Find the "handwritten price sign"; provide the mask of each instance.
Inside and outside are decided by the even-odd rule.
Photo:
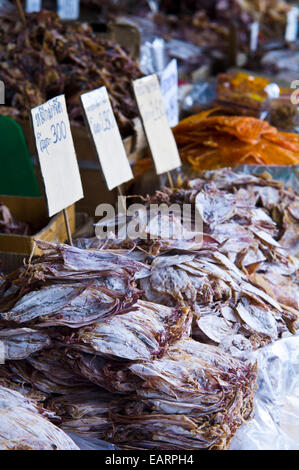
[[[49,216],[54,215],[69,206],[83,197],[83,193],[80,175],[76,157],[64,95],[60,95],[31,110],[32,119],[35,141],[45,188],[48,205]]]
[[[156,75],[151,75],[134,81],[133,86],[136,99],[145,132],[154,162],[156,168],[157,174],[165,173],[181,166],[181,162],[175,140],[169,125],[162,94],[158,79]]]
[[[164,104],[170,127],[173,127],[177,125],[179,120],[178,93],[178,75],[177,62],[174,58],[167,66],[159,75],[160,83]]]
[[[81,101],[86,118],[87,123],[94,142],[95,147],[107,185],[108,189],[111,190],[120,185],[132,179],[133,175],[131,169],[120,134],[114,115],[108,95],[107,91],[105,87],[100,88],[81,95]]]

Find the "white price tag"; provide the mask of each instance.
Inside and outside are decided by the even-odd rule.
[[[298,8],[293,6],[287,14],[287,22],[285,34],[285,40],[289,42],[291,42],[296,41],[298,32]]]
[[[157,75],[152,75],[133,81],[134,92],[148,142],[154,162],[157,174],[165,173],[181,166],[181,162],[175,140],[172,132],[169,126],[162,95]]]
[[[109,98],[106,87],[103,87],[81,95],[81,100],[83,108],[87,121],[89,129],[93,139],[108,189],[111,190],[120,185],[132,179],[133,175],[126,153],[118,127]]]
[[[79,15],[80,5],[80,0],[57,0],[58,9],[57,12],[60,18],[66,20],[74,20],[78,19]]]
[[[32,121],[36,145],[47,199],[49,216],[52,216],[79,200],[83,197],[83,193],[80,175],[71,132],[64,94],[60,95],[31,110]]]
[[[4,105],[5,103],[5,87],[4,82],[0,80],[0,105]]]
[[[170,127],[173,127],[177,125],[179,121],[178,93],[178,79],[177,60],[173,59],[163,71],[159,75],[162,94],[168,120]]]
[[[25,9],[27,13],[39,12],[41,9],[41,0],[26,0],[26,2]]]
[[[250,26],[250,50],[251,52],[255,52],[257,49],[258,44],[259,28],[259,22],[255,21]]]

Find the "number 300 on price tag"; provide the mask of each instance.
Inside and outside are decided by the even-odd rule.
[[[83,193],[80,175],[76,157],[64,95],[60,95],[31,110],[32,119],[35,141],[45,188],[48,205],[49,216],[54,215],[69,206],[83,197]]]

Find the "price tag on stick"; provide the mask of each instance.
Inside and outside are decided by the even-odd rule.
[[[296,41],[298,33],[298,16],[299,12],[298,7],[294,6],[288,11],[286,19],[287,23],[286,26],[285,36],[285,40],[289,42],[293,42]]]
[[[64,20],[77,20],[79,16],[80,10],[80,0],[57,0],[57,12],[60,18]]]
[[[41,10],[41,6],[42,0],[26,0],[25,9],[27,13],[38,12]]]
[[[158,79],[156,75],[152,75],[133,81],[133,87],[140,114],[145,132],[154,162],[157,174],[168,173],[169,178],[171,183],[170,171],[181,166],[181,161],[175,140],[172,132],[169,126],[162,95]]]
[[[69,122],[64,94],[60,95],[31,110],[31,114],[36,146],[47,200],[49,216],[53,216],[59,212],[65,209],[83,197],[83,190]]]
[[[108,189],[111,190],[132,179],[133,175],[126,153],[118,127],[109,98],[106,87],[102,87],[81,95],[81,101],[87,124],[93,140]]]
[[[168,120],[170,127],[173,127],[177,125],[179,121],[178,91],[178,75],[177,62],[174,58],[163,71],[159,73],[160,84],[164,103]]]
[[[259,28],[259,23],[257,20],[250,25],[250,50],[251,52],[255,52],[256,51],[258,46]]]

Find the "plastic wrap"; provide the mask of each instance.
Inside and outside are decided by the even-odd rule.
[[[251,83],[251,75],[244,72],[237,72],[233,81],[233,74],[223,75],[216,80],[201,81],[195,84],[184,97],[181,108],[182,117],[186,117],[190,115],[195,114],[205,109],[214,108],[218,108],[218,114],[239,115],[250,116],[265,120],[282,131],[287,131],[292,132],[296,131],[296,121],[298,113],[296,105],[292,104],[287,84],[283,85],[275,82],[269,82],[266,78],[253,75],[253,84],[255,77],[257,81],[262,80],[268,84],[263,87],[258,81],[256,92]],[[238,74],[240,82],[239,88],[232,82],[238,80]],[[248,81],[247,86],[245,80],[247,76]],[[224,78],[228,76],[226,83]]]
[[[147,75],[160,72],[165,69],[169,61],[169,58],[166,51],[165,43],[163,39],[156,37],[152,42],[146,41],[141,47],[140,63],[140,67],[143,73]]]
[[[299,61],[298,44],[297,42],[292,51],[291,49],[275,50],[271,51],[264,55],[261,61],[261,64],[265,71],[276,74],[277,78],[286,81],[290,81],[298,79],[299,69]]]
[[[295,192],[299,194],[299,165],[289,166],[275,166],[253,165],[240,165],[234,170],[238,172],[243,172],[249,174],[261,174],[265,172],[269,173],[273,179],[283,182],[286,188],[291,187]]]
[[[231,443],[231,449],[236,450],[299,450],[299,336],[280,339],[276,342],[257,351],[251,356],[251,360],[257,360],[259,372],[258,379],[258,388],[254,402],[254,413],[252,419],[238,430]]]
[[[194,113],[199,112],[204,109],[212,106],[217,97],[216,87],[216,83],[204,82],[204,81],[194,85],[190,91],[185,95],[182,101],[181,108],[181,112],[183,117],[187,116]]]

